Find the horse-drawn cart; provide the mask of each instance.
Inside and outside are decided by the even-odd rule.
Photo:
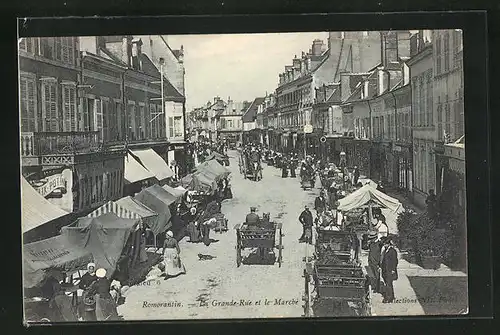
[[[307,263],[304,272],[305,287],[304,302],[305,316],[369,316],[371,312],[371,290],[368,277],[359,260],[359,246],[357,236],[350,232],[318,229],[315,251],[314,261]]]
[[[243,175],[245,179],[251,179],[255,181],[259,181],[262,177],[262,170],[261,165],[257,162],[250,160],[248,156],[243,153],[242,153],[240,157],[240,171]]]
[[[263,225],[259,227],[249,227],[244,224],[238,224],[235,226],[237,238],[236,245],[236,256],[237,268],[242,264],[242,249],[258,249],[261,256],[264,251],[270,251],[275,255],[274,249],[278,249],[277,261],[280,268],[282,263],[282,251],[283,247],[282,236],[283,238],[282,229],[282,223],[275,223],[271,222],[266,225]]]
[[[315,184],[315,177],[313,173],[313,175],[307,174],[302,174],[301,177],[301,186],[303,190],[314,188]]]

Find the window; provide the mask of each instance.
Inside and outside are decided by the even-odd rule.
[[[428,71],[426,81],[427,89],[427,93],[426,91],[427,97],[427,110],[426,108],[427,116],[426,118],[427,122],[426,126],[432,126],[434,125],[433,114],[433,98],[432,77],[432,71]]]
[[[54,42],[55,44],[54,38],[40,38],[40,52],[43,57],[50,59],[55,59],[55,47]]]
[[[102,98],[102,106],[103,124],[102,128],[103,136],[103,141],[106,142],[110,140],[111,136],[111,128],[110,117],[111,117],[109,109],[109,100],[104,98]]]
[[[445,139],[447,143],[449,139],[448,137],[451,135],[451,122],[450,107],[449,103],[446,103],[445,106],[445,130],[447,138]]]
[[[450,37],[448,32],[445,32],[444,35],[444,55],[443,53],[444,59],[444,72],[449,71],[450,67]]]
[[[44,120],[43,125],[43,130],[47,132],[59,132],[59,123],[57,103],[57,84],[56,80],[44,80],[42,83],[42,119]]]
[[[124,121],[123,108],[121,103],[116,101],[115,105],[116,117],[116,123],[118,138],[118,140],[123,140],[124,138],[124,127],[123,125]]]
[[[462,123],[460,109],[460,104],[459,102],[455,102],[453,106],[454,112],[454,130],[455,134],[454,139],[456,140],[461,136],[463,135]]]
[[[443,124],[442,109],[442,105],[439,101],[439,97],[438,99],[437,112],[438,131],[438,139],[441,140],[443,139]]]
[[[177,137],[183,137],[184,135],[183,131],[182,118],[181,116],[177,116],[175,117],[174,118],[174,136]]]
[[[157,136],[157,122],[156,122],[158,118],[156,117],[155,119],[156,113],[156,105],[152,104],[149,105],[150,109],[150,119],[151,131],[150,138],[156,138]],[[154,120],[152,119],[155,118]]]
[[[441,39],[442,38],[438,37],[436,39],[435,45],[436,43],[436,74],[438,74],[438,76],[441,72],[441,56],[442,58],[441,51]]]
[[[174,137],[174,119],[173,117],[169,117],[169,137]]]
[[[36,84],[35,79],[24,77],[20,77],[20,92],[21,100],[20,104],[21,122],[21,132],[36,132],[38,128],[37,121],[37,115],[36,92]]]
[[[425,114],[424,114],[426,110],[425,107],[426,98],[425,93],[424,79],[423,76],[420,76],[419,81],[419,102],[418,121],[418,125],[420,126],[424,126],[425,124],[424,122]]]
[[[22,38],[21,37],[19,45],[19,50],[22,50],[29,53],[38,55],[39,53],[39,46],[40,48],[39,42],[39,38]]]
[[[135,133],[136,128],[135,125],[135,106],[133,103],[129,102],[128,106],[127,125],[127,131],[128,139],[132,141],[136,140]]]
[[[98,131],[98,137],[99,141],[102,141],[103,137],[103,118],[101,100],[97,99],[95,99],[94,112],[94,131]]]
[[[62,104],[63,112],[63,131],[69,132],[78,130],[78,117],[76,101],[76,86],[72,85],[65,85],[60,86],[62,87],[62,92],[63,106]]]
[[[461,51],[462,47],[462,34],[461,30],[454,30],[452,34],[453,38],[453,53],[454,67],[459,67],[460,65],[460,57],[459,52]]]
[[[413,78],[412,83],[412,88],[411,86],[412,92],[412,107],[413,111],[412,116],[413,119],[412,122],[415,127],[417,124],[418,104],[417,93],[418,87],[418,83],[416,79],[417,78]]]
[[[134,114],[135,118],[134,122],[135,128],[134,126],[135,139],[137,139],[137,140],[142,138],[141,134],[142,126],[142,121],[141,110],[142,106],[135,106],[134,110]]]

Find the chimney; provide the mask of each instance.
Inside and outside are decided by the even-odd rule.
[[[123,62],[129,66],[131,65],[130,58],[131,60],[130,40],[130,37],[128,36],[124,36],[122,39],[122,56],[121,58]]]
[[[295,56],[293,60],[293,67],[300,72],[301,68],[301,61],[295,54]]]
[[[345,101],[351,95],[350,80],[350,74],[347,72],[341,72],[340,75],[340,85],[341,97],[341,101]]]
[[[141,55],[142,49],[141,51],[142,41],[141,39],[133,39],[132,42],[131,54],[132,58],[131,64],[133,68],[137,70],[141,70],[142,68]]]
[[[312,49],[312,54],[315,56],[320,56],[322,53],[323,41],[319,39],[315,39],[313,42]]]
[[[178,59],[179,63],[183,63],[184,55],[184,49],[182,44],[180,47]]]

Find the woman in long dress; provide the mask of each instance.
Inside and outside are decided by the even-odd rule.
[[[101,268],[96,271],[97,280],[93,283],[89,289],[89,294],[95,294],[96,300],[96,317],[98,321],[110,321],[119,320],[116,303],[110,293],[110,288],[111,284],[108,278],[106,278],[106,269]]]
[[[188,222],[187,228],[187,232],[189,237],[189,242],[193,243],[197,243],[201,241],[201,235],[199,227],[197,224],[196,220],[197,216],[197,211],[195,206],[191,207],[190,211],[186,219]]]
[[[173,236],[172,231],[168,231],[164,242],[163,249],[163,263],[164,263],[166,279],[180,275],[186,273],[185,268],[181,261],[180,256],[180,248],[177,241]]]

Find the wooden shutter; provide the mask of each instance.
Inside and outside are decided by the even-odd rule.
[[[70,92],[70,88],[67,84],[62,86],[63,110],[63,131],[67,132],[71,131],[71,121]]]
[[[169,137],[174,137],[174,119],[173,117],[169,117]]]
[[[103,117],[102,118],[103,122],[102,129],[103,127],[102,133],[103,131],[103,141],[107,142],[110,138],[109,123],[109,116],[110,118],[109,111],[109,104],[108,100],[102,100],[102,113]]]
[[[77,112],[76,95],[76,89],[75,87],[71,87],[69,88],[70,96],[70,109],[71,127],[71,131],[78,131],[78,122],[79,116]]]
[[[95,101],[95,105],[94,109],[95,113],[94,123],[95,127],[94,130],[99,132],[98,137],[101,141],[103,137],[103,118],[101,100],[97,99]]]

